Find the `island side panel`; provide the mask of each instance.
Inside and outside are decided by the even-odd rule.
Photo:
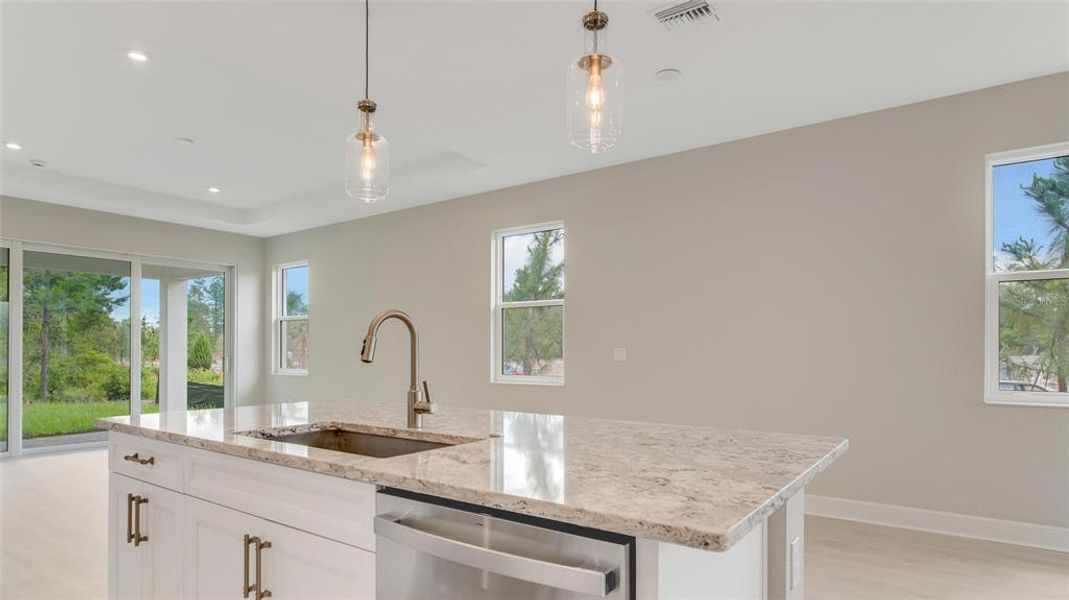
[[[775,512],[766,520],[767,536],[767,598],[771,600],[801,600],[804,596],[804,509],[805,499],[803,490],[791,497]]]
[[[765,541],[765,525],[763,522],[725,552],[716,552],[639,538],[636,547],[636,600],[718,600],[761,599],[765,597],[766,574],[765,569],[766,546]]]

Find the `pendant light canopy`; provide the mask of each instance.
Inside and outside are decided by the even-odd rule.
[[[371,118],[377,107],[376,103],[369,98],[369,44],[370,22],[369,0],[365,0],[365,97],[356,106],[361,115],[361,129],[346,138],[346,192],[352,199],[359,199],[370,204],[379,202],[387,196],[389,191],[389,161],[387,140],[374,130]]]
[[[583,54],[571,62],[568,69],[567,99],[568,126],[570,143],[577,148],[594,154],[606,151],[615,146],[622,132],[622,67],[618,60],[606,53],[606,29],[609,17],[603,12],[599,11],[595,0],[594,9],[582,18]]]

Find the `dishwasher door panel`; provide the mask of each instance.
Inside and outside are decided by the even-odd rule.
[[[466,511],[380,492],[378,497],[376,522],[377,546],[376,568],[377,598],[396,600],[581,600],[595,598],[629,600],[632,596],[630,566],[634,539],[611,534],[594,537],[513,521],[497,512],[492,516],[475,508]]]

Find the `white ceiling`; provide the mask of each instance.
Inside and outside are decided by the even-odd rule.
[[[391,195],[374,207],[350,201],[344,193],[344,138],[357,125],[353,105],[362,95],[363,4],[356,2],[4,2],[2,6],[2,95],[0,138],[22,144],[22,151],[4,150],[2,190],[6,194],[236,232],[267,236],[404,208],[1061,71],[1069,70],[1069,3],[798,3],[714,3],[722,21],[677,32],[664,30],[649,13],[663,4],[605,0],[601,5],[611,16],[611,49],[625,68],[625,137],[613,152],[595,157],[571,149],[566,142],[563,93],[565,66],[579,51],[578,21],[590,3],[508,2],[373,2],[371,95],[380,105],[377,128],[390,140],[393,169]],[[139,68],[125,58],[126,48],[148,50],[152,62]],[[680,69],[684,76],[673,82],[658,81],[653,74],[665,66]],[[192,149],[177,146],[179,136],[197,140]],[[44,170],[27,165],[30,158],[48,161]],[[210,184],[222,187],[221,194],[208,194]]]

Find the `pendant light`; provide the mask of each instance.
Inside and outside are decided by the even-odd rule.
[[[377,203],[387,196],[389,189],[389,161],[387,140],[381,135],[375,132],[370,116],[377,110],[377,104],[369,98],[369,47],[370,19],[369,0],[365,0],[365,96],[356,106],[361,115],[361,129],[346,138],[346,192],[352,199],[359,199],[369,204]]]
[[[570,63],[568,70],[567,99],[568,125],[570,143],[577,148],[594,154],[606,151],[615,146],[620,137],[622,129],[622,67],[618,61],[605,52],[608,17],[606,13],[599,11],[595,0],[593,10],[582,17],[583,54]]]

